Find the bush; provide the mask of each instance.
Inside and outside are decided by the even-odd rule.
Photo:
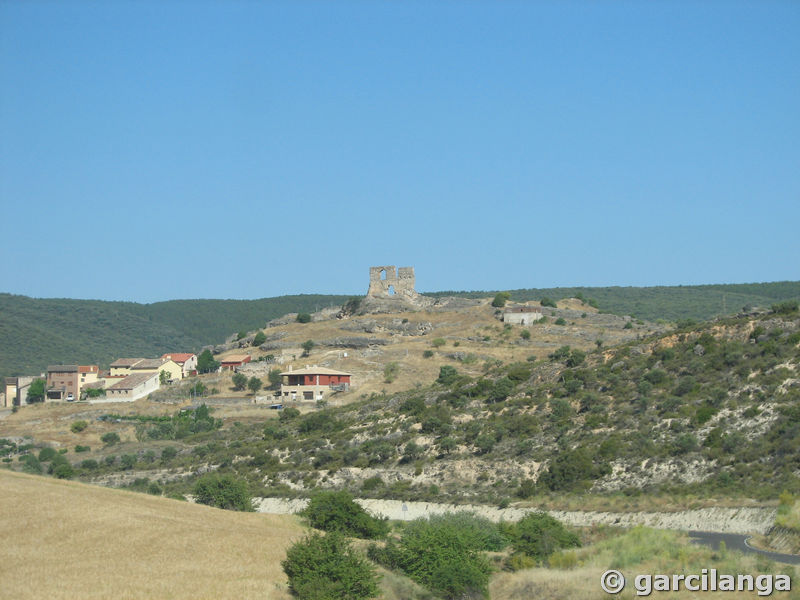
[[[105,445],[110,446],[114,445],[120,442],[120,437],[117,433],[113,432],[109,432],[101,436],[101,440]]]
[[[562,317],[560,317],[554,321],[554,324],[557,325],[562,326],[566,325],[566,320]]]
[[[266,336],[263,331],[259,331],[254,337],[252,344],[252,345],[257,347],[265,343],[266,341]]]
[[[575,547],[580,547],[580,541],[577,534],[566,529],[558,520],[543,512],[538,512],[527,515],[509,528],[508,533],[514,550],[536,560],[543,560],[559,549]]]
[[[246,482],[231,475],[221,475],[213,473],[202,476],[197,480],[193,490],[198,503],[224,509],[249,512],[253,511],[252,499]]]
[[[314,340],[307,340],[301,344],[301,348],[304,350],[301,356],[305,357],[309,356],[311,352],[315,345]]]
[[[388,525],[386,520],[373,517],[354,501],[351,495],[345,491],[323,491],[312,496],[308,506],[300,513],[309,520],[310,526],[327,531],[337,531],[349,536],[370,539],[384,538],[388,531]]]
[[[357,600],[373,598],[379,596],[378,578],[373,567],[337,532],[331,532],[324,536],[315,533],[294,544],[287,552],[286,558],[281,564],[289,580],[289,587],[295,596],[302,600]]]
[[[296,318],[297,323],[309,323],[311,320],[311,315],[307,313],[299,313]]]
[[[89,446],[80,445],[76,445],[74,449],[75,453],[80,453],[87,452],[91,450],[91,447]]]
[[[120,457],[120,462],[122,469],[126,470],[130,470],[134,468],[136,464],[137,460],[137,456],[133,454],[125,454]]]
[[[78,420],[71,424],[70,428],[73,433],[79,433],[85,430],[88,426],[88,422],[84,420]]]
[[[504,307],[507,301],[510,299],[511,295],[509,292],[498,292],[495,296],[491,304],[494,307]]]
[[[487,542],[485,537],[475,532],[480,527],[466,526],[460,517],[455,518],[445,516],[444,518],[418,519],[409,523],[398,543],[390,541],[384,549],[370,548],[370,557],[391,568],[399,568],[411,578],[446,599],[477,597],[486,597],[491,567],[482,552]]]
[[[37,457],[32,454],[26,454],[19,458],[23,465],[23,472],[31,474],[40,474],[43,472],[43,468],[40,462]]]
[[[58,453],[54,448],[46,447],[39,452],[38,459],[41,462],[47,462],[52,460]]]
[[[442,338],[434,338],[431,342],[431,343],[435,348],[439,348],[445,345],[446,341]]]
[[[169,446],[162,449],[161,454],[161,460],[165,461],[170,460],[176,457],[178,453],[177,448]]]
[[[433,357],[434,353],[432,350],[424,350],[423,353],[423,358],[429,358]]]
[[[437,380],[438,383],[445,385],[449,385],[453,383],[458,377],[458,371],[454,367],[447,365],[440,367],[440,371]]]
[[[548,297],[543,297],[540,301],[540,305],[544,307],[550,307],[557,308],[556,302],[550,298]]]
[[[795,300],[791,300],[771,305],[771,309],[774,313],[783,314],[787,314],[798,311],[799,303]]]
[[[393,382],[396,378],[399,372],[400,368],[399,364],[396,362],[390,362],[385,365],[383,373],[384,373],[384,382],[388,384]]]
[[[525,329],[521,331],[520,336],[523,340],[528,340],[531,338],[531,334],[529,330]]]
[[[93,459],[87,459],[80,462],[80,467],[85,470],[93,470],[97,469],[99,465],[97,461]]]

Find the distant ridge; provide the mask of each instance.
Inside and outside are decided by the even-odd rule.
[[[59,363],[108,365],[113,359],[124,356],[157,356],[170,351],[197,351],[204,345],[220,343],[232,333],[263,327],[268,320],[293,312],[312,312],[330,306],[339,306],[354,295],[293,295],[253,300],[176,300],[147,304],[90,300],[54,299],[36,299],[25,296],[0,293],[0,377],[41,372],[48,364]],[[618,314],[629,314],[647,320],[707,319],[720,314],[738,312],[745,306],[768,306],[781,300],[800,299],[800,281],[766,283],[641,287],[571,287],[510,290],[513,301],[538,300],[545,296],[556,300],[581,294],[587,299],[594,299],[601,310]],[[460,296],[474,298],[492,296],[499,290],[484,291],[446,291],[425,293],[430,296]]]

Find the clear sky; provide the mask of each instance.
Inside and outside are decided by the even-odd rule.
[[[415,266],[419,291],[534,287],[727,283],[800,279],[800,1],[387,2],[20,2],[0,0],[0,291],[36,296],[151,301],[181,298],[256,298],[295,293],[365,293],[370,265]]]

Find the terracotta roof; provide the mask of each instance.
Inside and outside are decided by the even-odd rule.
[[[79,366],[78,368],[79,372],[84,373],[95,373],[99,371],[99,367],[96,365],[89,365],[87,366]]]
[[[52,365],[47,368],[48,373],[51,372],[78,372],[78,365]]]
[[[282,372],[280,376],[289,375],[336,375],[349,376],[352,374],[323,367],[314,366],[290,371]]]
[[[157,373],[137,373],[128,376],[106,389],[113,390],[131,390],[148,381],[153,378],[159,377]]]
[[[145,359],[141,358],[121,358],[111,363],[110,367],[131,367]]]
[[[190,353],[173,353],[171,354],[163,354],[161,358],[169,359],[178,364],[182,364],[191,359],[196,354]]]
[[[232,363],[237,363],[242,362],[246,360],[251,359],[250,355],[246,354],[241,354],[237,355],[230,355],[226,357],[220,359],[221,364]]]
[[[168,362],[169,362],[169,359],[159,358],[154,359],[144,359],[137,363],[131,367],[134,370],[152,369],[156,369]]]

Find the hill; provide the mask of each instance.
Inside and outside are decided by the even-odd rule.
[[[262,327],[266,321],[291,312],[310,312],[322,307],[341,304],[348,297],[340,296],[300,295],[252,300],[178,300],[148,304],[86,300],[56,299],[36,299],[18,295],[0,294],[0,376],[41,373],[49,364],[98,364],[105,367],[116,358],[126,356],[157,356],[170,351],[198,351],[202,346],[221,342],[232,333]]]
[[[619,287],[582,287],[534,288],[509,290],[514,301],[539,300],[545,296],[555,300],[572,297],[583,297],[594,300],[599,310],[621,315],[629,315],[648,320],[662,319],[672,321],[691,319],[704,320],[716,316],[736,313],[744,307],[768,307],[774,303],[791,299],[800,299],[800,282],[796,281],[763,283],[699,285],[693,286]],[[498,291],[446,291],[425,294],[433,296],[459,296],[471,298],[479,298],[493,295]]]
[[[795,470],[800,456],[800,378],[800,315],[794,302],[783,307],[706,322],[676,330],[659,330],[614,316],[559,308],[557,314],[576,314],[560,326],[551,321],[531,327],[530,340],[522,337],[523,327],[482,323],[493,315],[487,304],[431,316],[432,333],[417,336],[383,333],[392,342],[355,350],[346,360],[338,350],[314,350],[310,360],[338,365],[351,360],[362,382],[341,403],[335,395],[328,409],[309,402],[280,414],[249,403],[223,400],[214,414],[220,419],[220,429],[176,437],[177,428],[160,427],[163,418],[179,411],[167,393],[146,413],[146,404],[33,406],[7,416],[1,425],[4,436],[15,440],[5,452],[13,468],[22,468],[19,445],[27,434],[37,446],[52,444],[66,450],[79,478],[103,483],[132,484],[144,477],[154,478],[169,492],[186,493],[197,470],[209,464],[246,478],[261,496],[307,495],[316,487],[341,487],[363,497],[470,502],[533,501],[545,504],[573,497],[581,507],[632,506],[679,498],[775,500],[782,491],[800,492]],[[328,336],[338,327],[419,327],[411,321],[402,323],[402,313],[309,323],[285,325],[281,340]],[[202,376],[208,386],[230,387],[230,374]],[[100,446],[100,435],[115,431],[124,441],[121,446]],[[87,430],[75,435],[66,426],[74,419],[92,420]],[[607,344],[596,344],[591,330],[602,326]],[[397,380],[387,384],[387,365],[397,363]],[[104,412],[129,414],[125,419],[97,420]],[[78,444],[91,444],[92,452],[71,454]],[[433,343],[439,331],[449,333],[443,347]],[[631,325],[612,329],[612,318]],[[162,453],[165,445],[175,445],[177,452]],[[173,391],[173,401],[186,397]],[[296,342],[288,341],[290,357]]]
[[[13,518],[0,519],[0,576],[3,597],[21,599],[187,598],[290,598],[280,563],[288,546],[303,533],[293,517],[227,511],[147,495],[16,473],[1,469],[0,474],[0,503],[13,511]]]
[[[313,312],[321,308],[342,305],[350,296],[336,295],[294,295],[254,300],[175,300],[150,304],[64,299],[36,299],[18,295],[0,294],[0,376],[40,373],[48,364],[61,363],[97,364],[104,366],[120,356],[156,356],[169,351],[195,351],[206,345],[218,344],[235,332],[263,327],[266,321],[293,312]],[[675,321],[689,319],[701,320],[725,313],[733,313],[745,306],[767,307],[776,302],[800,298],[800,282],[707,285],[701,286],[532,288],[511,291],[514,301],[538,300],[546,296],[556,300],[580,295],[591,300],[601,311],[621,315],[634,315],[639,319]],[[494,295],[495,291],[432,292],[426,295],[480,298]]]

